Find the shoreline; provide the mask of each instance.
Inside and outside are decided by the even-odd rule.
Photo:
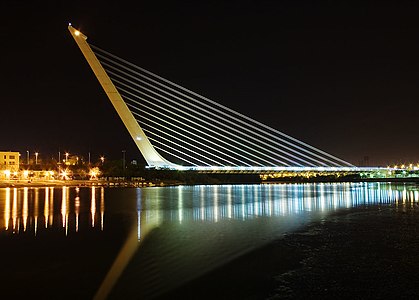
[[[118,181],[96,180],[28,180],[17,180],[1,181],[0,179],[0,188],[14,187],[18,188],[25,187],[65,187],[63,186],[72,187],[89,187],[93,186],[110,187],[141,187],[156,186],[160,186],[160,185],[149,181],[145,182],[141,181]]]
[[[111,187],[134,187],[169,186],[192,185],[214,185],[235,184],[239,185],[246,184],[287,184],[294,183],[298,184],[305,183],[321,183],[368,182],[408,183],[419,183],[419,178],[414,177],[410,178],[382,178],[348,179],[336,180],[338,179],[330,180],[325,179],[297,180],[260,181],[260,182],[251,181],[247,182],[220,182],[214,183],[202,182],[191,183],[174,180],[160,181],[141,181],[119,180],[40,180],[0,180],[0,188],[15,187],[19,188],[22,187],[61,187],[65,186],[74,187],[88,187],[92,186]]]
[[[241,257],[161,297],[161,299],[169,299],[177,297],[191,298],[202,290],[206,291],[201,299],[297,299],[317,298],[321,299],[398,298],[419,298],[418,280],[419,260],[417,256],[419,245],[417,238],[419,231],[419,207],[417,203],[384,206],[368,206],[341,210],[309,224]]]

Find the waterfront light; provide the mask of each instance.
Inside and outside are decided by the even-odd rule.
[[[63,180],[67,180],[68,178],[68,173],[67,169],[63,170],[62,170],[60,174],[60,176],[61,176]]]
[[[89,174],[91,180],[93,179],[97,179],[97,177],[98,177],[100,173],[99,168],[95,167],[95,168],[90,169]]]
[[[24,180],[25,179],[27,179],[29,175],[29,171],[28,170],[24,170],[23,173]]]
[[[4,170],[4,172],[6,179],[10,179],[10,174],[11,174],[10,170]]]

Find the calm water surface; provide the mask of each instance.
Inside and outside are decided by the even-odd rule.
[[[130,297],[149,298],[171,290],[245,253],[262,246],[309,222],[320,220],[333,211],[359,206],[372,205],[390,205],[404,208],[415,205],[419,199],[419,191],[416,185],[376,183],[320,183],[310,184],[191,186],[141,188],[50,188],[0,188],[0,254],[3,259],[0,278],[2,297],[90,298],[94,296],[116,298]]]

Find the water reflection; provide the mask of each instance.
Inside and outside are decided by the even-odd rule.
[[[314,184],[239,185],[207,186],[184,186],[160,188],[137,188],[138,239],[151,229],[165,222],[180,223],[194,221],[217,223],[222,220],[231,219],[244,221],[262,217],[274,217],[295,215],[312,212],[323,213],[339,209],[371,204],[387,204],[394,203],[398,209],[406,209],[419,201],[419,191],[413,186],[404,184],[400,185],[385,183],[320,183]],[[46,229],[61,226],[67,236],[70,229],[79,232],[81,223],[89,222],[92,228],[98,227],[104,231],[105,207],[105,189],[96,187],[84,188],[89,190],[89,200],[86,193],[80,194],[80,188],[61,187],[26,188],[8,188],[0,189],[0,209],[4,210],[0,221],[0,230],[16,233],[30,231],[36,235],[39,227]],[[81,214],[87,207],[89,212],[88,220],[80,220],[81,217],[86,218],[86,214]]]
[[[97,227],[98,218],[100,218],[100,230],[104,229],[105,199],[104,188],[100,188],[94,187],[90,188],[90,202],[88,203],[85,196],[80,194],[80,188],[74,188],[65,187],[57,188],[51,187],[39,188],[6,188],[0,189],[0,211],[3,211],[0,221],[0,234],[2,231],[16,234],[30,232],[36,235],[40,229],[54,229],[61,228],[66,236],[71,231],[78,232],[80,228],[80,217],[82,212],[90,211],[90,217],[82,222],[89,221],[91,227]],[[96,193],[100,192],[100,205],[97,206]]]
[[[32,236],[32,250],[38,246],[44,250],[45,244],[37,241],[48,234],[50,246],[70,241],[85,243],[93,238],[90,247],[102,252],[112,244],[118,249],[112,255],[112,265],[100,290],[106,297],[115,283],[115,298],[124,298],[124,292],[139,288],[140,293],[149,293],[142,298],[172,288],[269,241],[277,238],[284,233],[335,210],[363,205],[390,205],[399,210],[417,209],[419,198],[419,191],[416,185],[380,183],[321,183],[311,184],[243,185],[156,187],[132,189],[107,189],[100,187],[87,187],[4,188],[0,189],[0,235],[5,243],[20,236],[26,241],[28,236]],[[79,244],[69,250],[67,256],[74,256],[74,249],[81,249]],[[102,257],[98,256],[98,266],[103,265]],[[85,233],[88,238],[78,239]],[[160,274],[156,278],[149,274]],[[90,250],[86,249],[83,256]]]
[[[212,186],[185,186],[161,188],[144,188],[138,190],[139,197],[138,213],[141,220],[138,230],[140,239],[141,231],[148,231],[152,227],[156,227],[165,222],[177,223],[181,224],[186,220],[201,221],[217,223],[221,220],[231,219],[244,221],[261,217],[273,217],[297,215],[313,212],[324,213],[342,208],[348,208],[362,205],[385,204],[407,204],[411,205],[419,200],[419,193],[414,186],[404,184],[400,185],[385,183],[318,183],[314,184],[286,184],[264,185],[234,185]]]
[[[137,190],[137,208],[138,222],[137,235],[128,240],[98,291],[97,295],[106,298],[109,294],[111,299],[122,299],[132,297],[147,299],[157,297],[216,268],[247,252],[260,247],[309,222],[319,220],[332,211],[364,205],[395,205],[399,210],[417,206],[418,196],[416,185],[379,183],[315,183],[309,184],[193,186],[157,188],[143,188]]]

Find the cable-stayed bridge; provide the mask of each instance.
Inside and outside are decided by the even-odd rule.
[[[361,170],[352,164],[231,109],[174,83],[87,42],[87,37],[69,24],[68,28],[137,146],[150,167],[182,170],[215,171],[355,171]]]

